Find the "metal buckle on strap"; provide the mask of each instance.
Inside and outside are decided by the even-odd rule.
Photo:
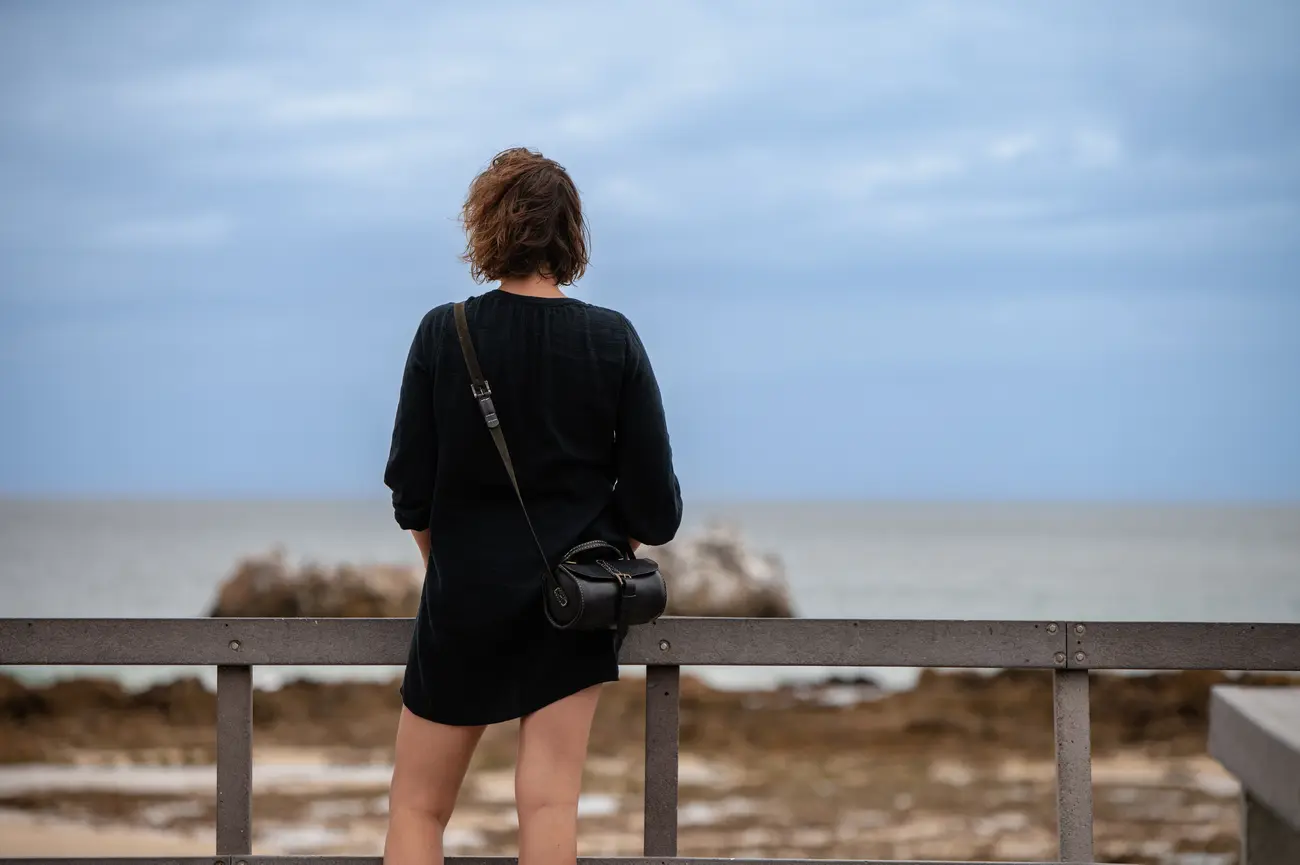
[[[471,383],[471,391],[474,397],[478,402],[488,427],[495,428],[499,426],[499,420],[491,396],[490,384],[485,380],[480,388],[479,384]]]
[[[597,564],[613,576],[620,586],[620,594],[624,597],[633,597],[637,594],[635,585],[632,581],[631,576],[616,569],[607,562],[602,560],[598,560]]]

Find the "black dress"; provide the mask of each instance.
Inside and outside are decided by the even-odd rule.
[[[456,334],[451,304],[431,310],[421,321],[406,363],[385,479],[400,527],[430,531],[431,553],[402,688],[404,706],[422,718],[449,725],[482,725],[518,718],[594,684],[618,679],[613,632],[560,632],[546,621],[542,606],[542,568],[521,511],[473,396]],[[569,298],[535,298],[494,290],[466,302],[469,326],[537,532],[552,562],[577,543],[599,539],[626,549],[629,537],[651,545],[670,541],[682,521],[682,500],[674,470],[660,393],[644,347],[632,325],[622,314]]]

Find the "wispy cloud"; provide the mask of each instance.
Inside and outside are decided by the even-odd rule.
[[[1073,143],[1075,155],[1079,164],[1088,168],[1106,168],[1115,166],[1120,160],[1122,155],[1122,146],[1117,136],[1109,131],[1098,129],[1085,129],[1076,133]]]
[[[1219,86],[1199,58],[1216,30],[1250,25],[1206,15],[1182,15],[1173,34],[1165,15],[1134,15],[1122,39],[1102,14],[1077,3],[1048,14],[1028,6],[919,2],[896,8],[833,3],[811,16],[779,4],[663,4],[638,12],[578,3],[570,16],[519,5],[503,10],[395,5],[370,18],[313,13],[308,28],[291,11],[260,7],[242,27],[226,28],[183,53],[138,60],[103,77],[27,76],[45,91],[27,94],[17,82],[8,101],[58,106],[74,135],[77,116],[107,129],[121,151],[139,154],[130,169],[141,188],[225,189],[224,209],[242,223],[256,224],[272,199],[278,219],[311,220],[323,212],[353,214],[357,225],[428,220],[432,206],[449,213],[468,176],[499,147],[525,143],[555,154],[621,219],[677,218],[684,232],[740,214],[783,219],[800,212],[868,230],[936,226],[934,215],[1012,213],[1029,197],[1129,220],[1155,160],[1181,163],[1189,178],[1222,154],[1189,147],[1193,134],[1151,141],[1148,118],[1180,102],[1176,94]],[[1218,63],[1240,67],[1248,53],[1229,44],[1218,47]],[[861,199],[877,202],[891,217],[862,221]],[[1160,39],[1158,56],[1137,52],[1143,34]],[[181,227],[175,237],[212,238],[223,232]],[[565,49],[535,63],[536,45],[565,44]],[[175,33],[202,22],[173,12]],[[1268,168],[1300,175],[1300,158]],[[13,133],[34,135],[18,115]],[[1151,92],[1140,83],[1155,76],[1162,88]],[[481,50],[485,33],[493,38],[494,54]],[[1020,234],[1008,234],[998,244],[1013,246]],[[84,188],[61,192],[74,201]]]
[[[93,4],[70,16],[41,4],[0,6],[0,416],[25,418],[34,434],[20,446],[0,427],[0,488],[16,464],[58,473],[67,453],[100,453],[108,428],[123,442],[189,443],[266,478],[278,478],[266,441],[301,441],[304,477],[332,478],[342,455],[378,451],[410,325],[429,306],[469,292],[454,218],[469,178],[502,146],[536,146],[572,170],[592,219],[595,258],[579,296],[627,310],[652,346],[672,411],[710,374],[737,386],[707,392],[708,412],[731,399],[746,440],[768,463],[737,465],[748,477],[767,477],[772,455],[798,450],[854,465],[883,418],[907,417],[908,406],[969,403],[973,421],[1043,433],[1043,452],[1070,458],[1070,432],[1031,404],[1069,370],[1071,411],[1081,390],[1098,396],[1079,416],[1122,416],[1111,395],[1117,369],[1165,377],[1130,403],[1130,428],[1215,453],[1206,422],[1151,424],[1151,404],[1177,391],[1202,401],[1209,370],[1225,394],[1284,392],[1297,362],[1294,278],[1300,267],[1300,117],[1290,107],[1300,83],[1300,5],[1287,0],[1231,5],[1081,0],[1055,2],[716,2],[432,4],[378,0],[364,7],[292,2],[269,4]],[[809,447],[793,428],[813,380],[863,385],[843,396],[845,451]],[[1259,399],[1256,437],[1297,441],[1285,401]],[[179,488],[213,482],[217,468],[178,456],[165,483]],[[40,426],[90,404],[105,406],[101,426]],[[258,435],[232,445],[229,419],[254,419]],[[700,433],[682,449],[709,465]],[[1188,458],[1185,477],[1225,462]],[[284,434],[309,415],[315,435]],[[993,407],[970,396],[1008,388]],[[304,394],[290,420],[283,394]]]
[[[1035,152],[1040,149],[1041,143],[1039,136],[1031,133],[1013,133],[1003,136],[997,137],[988,144],[987,151],[989,156],[998,161],[1013,162],[1021,159]]]
[[[234,223],[224,214],[207,213],[127,220],[104,226],[91,237],[94,243],[102,247],[133,249],[148,248],[181,248],[208,247],[222,244],[230,238]]]

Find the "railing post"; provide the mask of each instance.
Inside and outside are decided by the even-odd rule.
[[[218,855],[250,855],[252,811],[251,791],[252,759],[252,667],[222,665],[217,668],[216,827],[216,851]]]
[[[646,734],[644,812],[644,838],[643,855],[669,857],[677,856],[677,834],[680,666],[647,666],[646,679]]]
[[[1093,861],[1093,810],[1091,774],[1089,671],[1057,669],[1053,673],[1053,697],[1056,762],[1059,857],[1060,862],[1084,863]]]

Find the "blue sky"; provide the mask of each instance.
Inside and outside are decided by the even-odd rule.
[[[685,491],[697,497],[1300,499],[1300,3],[1117,2],[1050,3],[207,3],[3,4],[0,20],[0,492],[19,495],[378,496],[401,366],[415,324],[428,307],[475,292],[460,263],[456,213],[468,180],[500,147],[530,145],[565,163],[583,191],[593,229],[593,266],[575,294],[626,311],[644,335],[662,383]]]

